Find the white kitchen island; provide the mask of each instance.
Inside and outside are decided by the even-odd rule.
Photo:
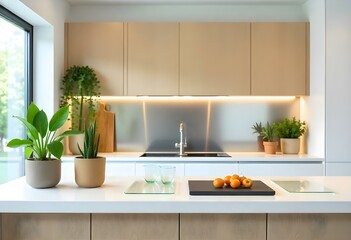
[[[133,182],[143,178],[134,177],[107,177],[104,185],[100,188],[86,189],[77,187],[73,178],[64,178],[57,187],[48,189],[34,189],[27,185],[23,177],[0,186],[0,208],[2,223],[2,240],[29,239],[232,239],[236,236],[241,239],[350,239],[351,233],[351,177],[251,177],[260,180],[276,191],[275,196],[189,196],[188,180],[200,178],[185,177],[177,178],[175,194],[128,194],[124,193]],[[305,181],[324,186],[335,193],[290,193],[276,184],[271,180],[296,180]],[[47,237],[45,229],[55,232],[55,237]],[[205,177],[201,179],[212,179]]]

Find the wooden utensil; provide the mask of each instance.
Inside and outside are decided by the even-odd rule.
[[[99,109],[95,114],[97,127],[97,133],[100,134],[100,139],[99,152],[113,152],[114,150],[114,146],[115,124],[115,115],[113,112],[107,111],[105,109],[105,104],[100,102]]]

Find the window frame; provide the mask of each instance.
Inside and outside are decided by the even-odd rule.
[[[7,9],[1,5],[0,6],[0,15],[7,20],[18,27],[22,29],[27,33],[26,36],[26,41],[25,43],[27,47],[26,48],[25,57],[27,61],[25,65],[26,83],[25,82],[26,96],[26,109],[33,100],[33,46],[33,26],[18,16]]]

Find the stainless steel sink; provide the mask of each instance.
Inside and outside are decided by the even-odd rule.
[[[184,155],[180,156],[179,153],[173,152],[145,152],[139,157],[231,157],[231,156],[224,152],[203,152],[205,153],[191,152],[187,153]]]

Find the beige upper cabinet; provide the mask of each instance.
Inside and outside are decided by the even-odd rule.
[[[69,67],[75,65],[88,65],[94,69],[101,84],[101,95],[110,96],[119,96],[123,95],[123,23],[117,23],[69,23],[66,25],[67,41],[67,66]]]
[[[252,23],[252,48],[251,71],[251,95],[270,95],[275,96],[294,95],[308,95],[308,56],[307,52],[308,44],[307,42],[308,38],[308,27],[307,23]]]
[[[179,95],[179,82],[179,23],[127,23],[128,28],[127,53],[128,58],[127,62],[127,79],[128,77],[127,95]]]
[[[180,23],[180,95],[250,95],[250,23]]]

